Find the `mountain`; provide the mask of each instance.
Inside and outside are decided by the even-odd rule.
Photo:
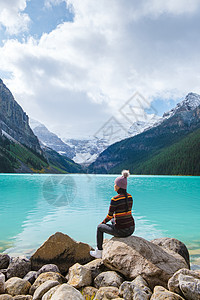
[[[135,136],[116,143],[107,148],[104,152],[102,152],[95,162],[88,167],[88,172],[95,173],[118,173],[124,168],[128,168],[133,173],[144,173],[140,166],[144,166],[154,159],[156,160],[156,155],[161,155],[162,152],[166,154],[166,149],[174,144],[179,142],[200,127],[200,95],[193,93],[189,93],[184,100],[177,105],[174,109],[164,114],[161,120],[152,127]],[[156,170],[157,174],[163,174],[163,170],[157,168]],[[148,169],[148,174],[156,174],[150,169]],[[178,170],[174,170],[174,174],[178,174]],[[167,159],[166,155],[163,154],[163,156]]]
[[[7,173],[80,173],[84,172],[81,166],[75,163],[70,159],[61,155],[53,150],[40,144],[38,138],[33,132],[29,125],[29,117],[15,100],[11,93],[0,79],[0,172]]]
[[[48,147],[54,150],[60,154],[67,157],[71,159],[75,156],[75,151],[74,147],[71,147],[69,146],[65,143],[55,134],[48,130],[46,126],[35,120],[31,119],[30,120],[30,125],[34,133],[39,139],[39,140],[42,144],[43,145]]]

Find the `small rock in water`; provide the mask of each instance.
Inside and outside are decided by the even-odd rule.
[[[5,282],[5,292],[13,296],[18,295],[24,295],[28,294],[28,292],[31,286],[30,282],[26,280],[17,277],[13,277],[9,279]]]
[[[21,257],[12,257],[9,265],[7,269],[7,279],[14,277],[14,276],[17,277],[23,278],[30,270],[31,272],[31,264],[30,260],[23,256]]]
[[[1,254],[0,255],[0,269],[6,269],[8,266],[10,262],[10,258],[9,255],[3,253]]]

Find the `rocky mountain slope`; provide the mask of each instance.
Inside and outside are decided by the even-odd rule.
[[[114,144],[109,147],[98,157],[96,161],[89,166],[88,172],[97,173],[112,173],[119,172],[124,168],[128,168],[133,173],[137,173],[141,165],[146,163],[154,157],[163,151],[168,147],[179,142],[189,134],[200,128],[200,98],[199,94],[189,93],[183,101],[179,103],[176,107],[167,113],[164,114],[162,120],[151,128],[133,137]],[[163,174],[161,170],[157,169],[158,175],[160,171]],[[148,174],[153,174],[150,169]],[[173,174],[177,174],[175,169]],[[143,173],[141,169],[139,173]]]
[[[0,126],[1,134],[10,136],[22,144],[27,146],[37,152],[41,154],[42,152],[38,139],[34,134],[32,130],[29,125],[29,119],[27,114],[23,110],[20,105],[16,102],[10,90],[6,86],[0,78]]]

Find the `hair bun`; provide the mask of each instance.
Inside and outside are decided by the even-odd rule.
[[[121,173],[124,178],[127,178],[130,174],[129,170],[123,170]]]

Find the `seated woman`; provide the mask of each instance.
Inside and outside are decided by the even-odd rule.
[[[116,237],[126,237],[132,235],[135,229],[135,224],[134,219],[131,212],[133,204],[133,200],[131,194],[127,193],[126,188],[127,190],[127,178],[130,174],[128,170],[122,170],[122,176],[116,178],[115,181],[114,189],[118,194],[111,199],[111,201],[108,214],[104,220],[98,225],[97,230],[97,247],[94,251],[90,251],[90,255],[96,258],[102,258],[103,233],[111,234]],[[112,224],[107,224],[110,220]]]

